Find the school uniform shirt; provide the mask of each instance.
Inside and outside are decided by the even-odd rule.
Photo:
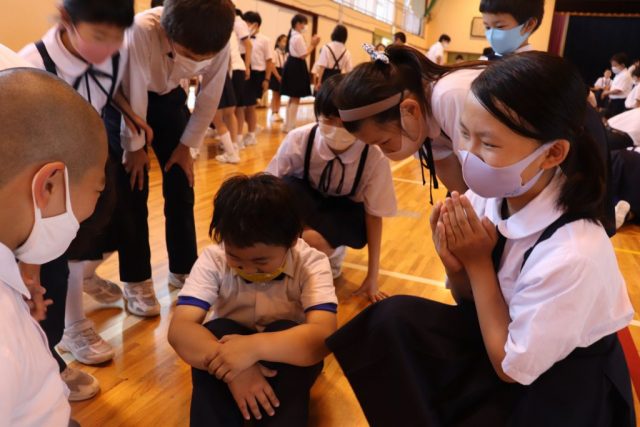
[[[24,67],[29,68],[33,66],[12,50],[5,46],[0,43],[0,70],[3,70],[13,68],[22,68]]]
[[[365,211],[371,215],[379,217],[390,217],[395,215],[397,211],[397,204],[389,161],[377,146],[370,146],[360,183],[352,200],[359,203],[364,203]],[[290,176],[302,179],[304,174],[304,160],[307,147],[308,137],[315,122],[298,128],[288,133],[266,170],[267,172],[279,177]],[[332,196],[344,196],[350,193],[354,182],[363,149],[366,145],[361,141],[357,139],[354,144],[343,153],[338,156],[345,167],[344,181],[341,194],[337,193],[336,189],[341,179],[342,173],[342,168],[335,164],[332,172],[328,194]],[[321,175],[327,163],[333,160],[336,156],[326,144],[318,131],[315,136],[309,170],[309,180],[313,188],[318,188]]]
[[[343,74],[352,71],[353,67],[350,53],[342,42],[332,41],[325,45],[325,48],[321,49],[318,61],[315,63],[327,69],[334,69],[336,60],[334,59],[339,59],[338,67]],[[332,55],[329,49],[334,52],[335,58]],[[340,60],[340,58],[343,53],[345,54]]]
[[[246,68],[244,61],[241,56],[239,49],[239,44],[237,38],[231,37],[229,45],[230,53],[230,67],[229,74],[233,71],[239,70],[244,72]]]
[[[604,89],[611,84],[611,78],[599,77],[595,83],[594,86],[594,88],[599,89]]]
[[[33,319],[24,298],[30,298],[30,294],[21,277],[14,255],[10,249],[0,243],[0,322],[2,329],[0,336],[0,426],[53,427],[67,426],[70,418],[70,407],[68,401],[68,390],[61,378],[58,365],[49,350],[46,336],[37,321]]]
[[[428,118],[429,136],[434,139],[432,144],[433,156],[435,160],[442,160],[454,153],[458,153],[462,139],[459,126],[460,119],[463,109],[465,100],[473,82],[484,69],[463,69],[447,74],[433,85],[431,95],[432,117]],[[442,130],[447,137],[441,135]]]
[[[287,53],[277,48],[273,51],[272,57],[274,61],[274,64],[276,68],[283,68],[286,61],[287,55]]]
[[[205,65],[194,73],[184,69],[175,62],[173,49],[160,23],[163,8],[154,8],[136,15],[134,24],[126,33],[126,41],[129,52],[129,60],[122,81],[123,91],[135,113],[146,121],[149,91],[163,95],[170,92],[180,85],[181,80],[202,75],[202,82],[191,117],[181,138],[181,143],[192,148],[199,148],[203,140],[212,118],[215,114],[222,93],[229,62],[229,49],[228,45],[219,52]],[[121,128],[122,146],[128,151],[137,151],[145,146],[144,136],[131,131],[123,123]]]
[[[113,81],[111,77],[114,73],[112,59],[109,58],[101,64],[91,67],[100,72],[95,74],[100,86],[87,74],[90,64],[71,53],[64,45],[61,38],[61,26],[57,25],[51,28],[42,38],[45,47],[56,66],[58,76],[72,86],[81,78],[77,87],[76,91],[100,113],[108,102],[108,94],[111,90]],[[34,43],[30,43],[21,50],[19,54],[36,68],[45,69],[44,61]],[[113,92],[114,96],[122,78],[127,64],[127,48],[121,47],[120,52],[119,66],[117,72],[117,78]]]
[[[563,359],[578,347],[586,347],[628,325],[634,313],[610,240],[602,226],[585,220],[576,221],[559,228],[553,236],[536,247],[521,270],[525,252],[534,245],[544,230],[564,213],[556,205],[565,176],[559,171],[551,182],[538,196],[522,209],[507,219],[502,219],[501,210],[503,199],[485,199],[468,190],[467,194],[478,216],[487,216],[507,239],[498,274],[501,291],[508,306],[511,321],[508,328],[508,337],[504,347],[506,355],[502,363],[503,371],[520,384],[529,385],[557,362]]]
[[[628,95],[631,90],[632,90],[633,84],[632,78],[627,68],[623,70],[615,76],[612,82],[610,91],[619,90],[622,92],[619,94],[610,94],[609,97],[611,99],[625,99]]]
[[[254,36],[250,37],[253,44],[252,49],[251,69],[255,71],[266,71],[267,64],[269,60],[273,60],[273,54],[271,48],[271,40],[267,37],[259,33]]]
[[[627,109],[631,109],[636,108],[636,104],[640,101],[640,83],[637,83],[629,93],[625,101],[625,106]]]
[[[235,273],[227,263],[223,245],[212,245],[206,248],[197,260],[178,297],[177,305],[192,305],[207,311],[212,308],[214,312],[214,318],[228,318],[254,330],[263,331],[265,327],[277,320],[290,320],[300,323],[305,323],[305,313],[314,310],[337,311],[337,300],[328,258],[322,253],[312,248],[299,238],[296,243],[288,252],[285,259],[283,278],[278,278],[270,282],[258,283],[247,282]]]
[[[445,50],[443,44],[439,41],[435,43],[429,48],[429,49],[426,55],[429,60],[435,63],[438,63],[436,58],[440,57],[442,59],[442,63],[444,63],[444,54]]]
[[[640,146],[640,108],[635,108],[608,119],[608,124],[610,127],[619,131],[627,133],[631,138],[636,147]]]
[[[304,38],[302,34],[295,30],[291,30],[291,33],[289,43],[289,55],[295,58],[301,58],[307,53],[308,49]]]
[[[234,23],[234,27],[233,30],[236,36],[238,41],[240,54],[245,54],[246,50],[244,45],[244,41],[250,38],[251,34],[247,24],[240,16],[236,15]]]

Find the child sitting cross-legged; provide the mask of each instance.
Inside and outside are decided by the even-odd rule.
[[[210,233],[216,244],[205,249],[195,264],[180,294],[169,330],[169,341],[179,355],[192,366],[193,391],[191,406],[191,426],[213,426],[242,425],[243,420],[254,418],[272,426],[290,426],[307,425],[309,398],[309,390],[322,369],[323,359],[328,353],[323,341],[336,330],[337,303],[329,261],[324,254],[312,248],[301,239],[302,223],[287,185],[279,178],[264,173],[252,176],[236,176],[224,182],[214,200],[214,210]],[[214,319],[204,324],[209,308],[214,311]]]

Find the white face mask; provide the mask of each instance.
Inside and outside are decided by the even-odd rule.
[[[307,29],[306,27],[302,27],[299,32],[302,34],[306,33]]]
[[[622,68],[617,66],[613,66],[615,67],[612,67],[612,72],[617,75],[618,74],[622,71]]]
[[[398,161],[405,159],[417,152],[423,144],[428,135],[426,122],[411,115],[408,110],[401,108],[401,117],[402,137],[401,148],[394,152],[389,153],[385,152],[384,154],[391,160]]]
[[[178,69],[179,75],[186,78],[192,77],[198,75],[203,70],[211,64],[212,59],[208,59],[201,61],[196,61],[181,55],[174,51],[174,67]]]
[[[321,122],[319,125],[319,132],[324,141],[332,150],[343,151],[352,146],[356,142],[356,137],[351,134],[344,128],[330,125]]]
[[[33,228],[26,242],[15,250],[14,254],[18,260],[28,264],[32,264],[41,265],[56,259],[64,254],[75,237],[79,228],[79,224],[72,210],[69,186],[69,180],[66,167],[64,172],[65,186],[65,200],[66,212],[57,216],[43,219],[41,211],[36,204],[34,192],[35,176],[32,187],[32,193],[35,215]]]

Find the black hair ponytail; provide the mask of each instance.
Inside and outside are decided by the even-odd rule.
[[[484,61],[469,62],[450,66],[439,65],[432,62],[421,52],[411,47],[404,45],[391,45],[384,50],[389,59],[389,64],[379,61],[364,63],[356,66],[352,72],[348,74],[338,87],[335,102],[339,109],[351,109],[360,107],[383,100],[400,92],[408,91],[416,97],[424,113],[431,115],[432,111],[430,100],[424,92],[430,83],[435,82],[447,74],[460,69],[475,68],[486,66]],[[379,123],[384,123],[392,121],[399,121],[400,115],[399,105],[370,118]],[[357,132],[364,121],[344,122],[346,129],[351,132]]]
[[[518,134],[538,141],[542,144],[556,140],[567,140],[570,144],[570,150],[561,168],[566,178],[561,190],[557,203],[566,213],[594,221],[603,221],[606,186],[606,166],[600,150],[588,130],[584,128],[587,109],[587,87],[576,68],[562,58],[541,52],[528,52],[510,56],[489,66],[472,84],[472,92],[488,111],[502,123]]]

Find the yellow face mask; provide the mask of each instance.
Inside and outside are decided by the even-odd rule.
[[[273,272],[269,273],[262,273],[258,272],[254,273],[248,273],[242,270],[234,268],[235,273],[246,281],[251,282],[269,282],[275,279],[279,276],[284,273],[284,263],[282,266]]]

